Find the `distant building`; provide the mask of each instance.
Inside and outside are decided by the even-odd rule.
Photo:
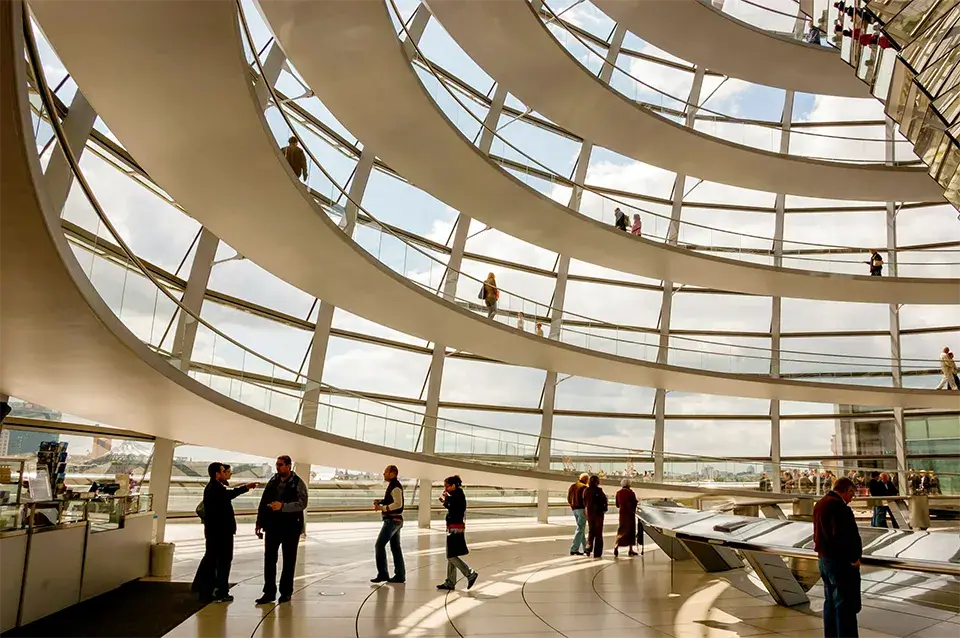
[[[0,434],[0,456],[12,456],[35,455],[41,442],[48,441],[59,441],[59,434],[29,431],[13,428],[7,423]],[[9,405],[11,418],[15,417],[58,422],[62,420],[62,413],[37,404],[20,401],[10,401]]]
[[[94,437],[91,451],[90,458],[98,458],[107,454],[111,451],[112,445],[112,439],[106,438]]]
[[[955,415],[941,415],[933,416],[908,414],[904,415],[904,425],[909,469],[922,469],[941,473],[941,489],[946,494],[960,493],[960,461],[956,454],[960,447],[960,419]],[[875,415],[875,408],[840,404],[836,406],[837,414],[849,415],[836,418],[835,448],[834,453],[838,456],[894,455],[896,450],[896,438],[895,421],[891,416]],[[893,469],[889,462],[862,461],[838,462],[838,469],[842,471],[845,465],[886,469]],[[937,455],[941,458],[909,459],[910,455]]]
[[[13,401],[9,403],[11,410],[10,416],[15,417],[26,418],[50,421],[62,421],[62,413],[37,404],[18,401]]]
[[[2,434],[0,434],[0,456],[12,456],[35,455],[39,448],[41,442],[50,441],[59,441],[59,435],[48,433],[4,428]]]

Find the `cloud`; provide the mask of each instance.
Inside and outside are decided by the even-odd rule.
[[[84,165],[122,234],[138,252],[172,271],[180,264],[198,227],[195,222],[96,160],[85,160]],[[766,415],[769,401],[673,392],[667,394],[667,413],[692,417],[671,419],[667,426],[667,447],[670,451],[727,455],[765,455],[769,450],[769,421],[697,420],[694,416],[726,413]],[[363,391],[420,396],[430,357],[337,338],[329,345],[323,381]],[[445,365],[442,400],[537,408],[545,371],[450,358]],[[363,201],[375,214],[439,242],[448,242],[456,211],[408,185],[375,174]],[[771,299],[678,292],[674,300],[673,329],[768,331]],[[662,293],[578,281],[568,286],[568,310],[623,325],[657,327]],[[249,347],[294,369],[300,368],[312,333],[206,303],[203,316]],[[303,318],[314,299],[248,261],[216,266],[211,287]],[[884,213],[830,214],[788,215],[785,232],[791,241],[885,244]],[[783,300],[783,330],[887,329],[887,306]],[[650,413],[655,390],[576,377],[559,382],[556,407],[569,410]],[[668,198],[673,187],[674,174],[597,148],[586,176],[589,184]],[[633,449],[650,447],[652,426],[649,419],[562,416],[555,421],[557,437]],[[683,219],[722,229],[708,232],[685,224],[683,240],[727,244],[736,232],[771,237],[773,214],[700,209],[685,204]],[[472,222],[467,250],[548,270],[553,270],[557,254]],[[478,278],[495,269],[503,287],[546,305],[553,295],[554,279],[466,260],[463,271]],[[903,211],[898,221],[903,235],[934,241],[934,235],[960,240],[954,213],[942,206],[917,212]],[[883,357],[889,353],[888,338],[820,338],[784,340],[782,348]],[[128,289],[122,294],[124,318],[142,336],[159,338],[154,311],[156,295],[127,279]],[[195,347],[197,360],[270,374],[267,362],[252,360],[203,329]],[[772,206],[773,194],[705,182],[695,187],[688,200],[720,201],[731,204]],[[825,453],[832,420],[804,430],[794,422],[784,425],[784,454]],[[209,378],[208,382],[247,402],[295,416],[298,402],[236,381]],[[445,410],[446,416],[531,433],[539,429],[540,415]],[[691,74],[638,61],[635,73],[655,86],[686,98]],[[338,309],[333,320],[337,327],[423,345],[420,341]],[[817,97],[808,116],[809,121],[849,120],[863,104]],[[954,324],[957,309],[905,307],[902,312],[913,326]],[[731,80],[708,103],[711,108],[741,109],[751,87]],[[919,335],[904,339],[904,355],[924,357],[934,344],[959,335]],[[124,273],[115,268],[93,269],[106,299],[123,289]],[[728,342],[720,350],[730,355],[757,353],[747,346],[766,347],[770,339],[709,338]],[[767,130],[736,130],[724,124],[717,131],[756,144],[778,143]],[[611,204],[588,194],[581,205],[583,213],[612,223]],[[631,281],[645,279],[574,261],[570,271]],[[675,356],[695,368],[728,364],[735,359],[709,359],[696,352]],[[325,423],[339,432],[356,435],[356,424],[332,416]],[[665,234],[664,221],[644,212],[644,228],[652,234]],[[811,153],[840,152],[843,142],[818,140]],[[433,266],[406,272],[421,282],[436,283]],[[364,437],[388,437],[386,424],[371,421]],[[461,277],[458,295],[472,300],[476,283]],[[567,13],[584,25],[592,14],[585,4]],[[548,186],[547,193],[565,204],[570,189]],[[793,405],[799,411],[830,411],[833,405]],[[436,36],[433,52],[453,51],[451,43]],[[639,206],[669,216],[669,206],[635,202]],[[75,217],[94,230],[93,222],[78,205]],[[696,350],[694,342],[673,336],[671,342]],[[537,153],[536,139],[522,138]],[[567,163],[571,154],[565,153],[555,161]],[[452,54],[466,68],[462,53]],[[810,202],[793,197],[787,204]],[[357,240],[370,241],[361,229]],[[220,257],[232,253],[224,245]],[[642,51],[659,55],[652,46]],[[762,359],[749,365],[765,367]]]

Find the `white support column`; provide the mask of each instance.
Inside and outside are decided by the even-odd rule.
[[[552,453],[552,435],[558,374],[555,370],[548,370],[545,375],[541,426],[538,443],[537,469],[545,472],[550,469]],[[570,259],[569,255],[561,255],[559,259],[553,306],[548,338],[554,340],[558,340],[562,326],[562,312],[569,272]],[[537,492],[538,522],[545,523],[549,522],[549,488],[539,487]],[[588,143],[584,143],[584,148],[593,148]],[[589,159],[589,150],[586,151],[587,159]]]
[[[443,373],[446,356],[446,346],[441,343],[434,343],[428,375],[427,393],[421,440],[421,451],[426,454],[434,454],[436,445],[436,433]],[[460,270],[471,221],[471,217],[461,214],[457,221],[450,255],[442,286],[442,297],[446,300],[455,300]],[[417,496],[418,508],[418,526],[429,529],[431,520],[432,486],[435,476],[425,470],[419,477],[419,487]]]
[[[198,325],[193,315],[200,315],[214,260],[220,242],[219,238],[206,228],[202,228],[196,249],[187,283],[181,303],[192,315],[180,310],[172,351],[172,363],[184,373],[189,373]]]
[[[63,123],[63,127],[67,142],[78,162],[84,152],[86,142],[92,131],[97,115],[79,89],[75,94]],[[52,205],[48,210],[60,218],[75,177],[58,142],[53,150],[44,175],[44,180]]]
[[[664,479],[664,457],[666,397],[666,388],[657,388],[654,401],[654,412],[655,424],[653,445],[654,459],[654,480],[661,483]],[[667,363],[669,348],[669,334],[672,311],[673,281],[663,280],[657,363]],[[670,222],[665,243],[675,246],[678,242],[683,201],[687,178],[685,174],[677,173],[674,186]],[[697,110],[690,105],[698,105],[706,68],[699,65],[695,71],[685,110],[685,126],[694,128]]]
[[[904,410],[902,407],[894,407],[894,435],[897,472],[902,495],[907,493],[907,451]],[[899,304],[889,304],[889,328],[891,347],[891,371],[893,388],[902,388],[902,369],[899,312],[900,308]],[[898,277],[898,247],[896,221],[898,211],[895,202],[886,202],[887,276]],[[886,139],[885,150],[885,160],[888,165],[895,161],[895,146],[896,124],[889,116],[886,120],[885,135]]]
[[[424,31],[431,16],[429,9],[425,3],[421,2],[415,11],[407,27],[408,37],[404,37],[402,43],[403,49],[409,60],[413,60],[417,54],[416,49],[414,45],[419,43]]]
[[[774,492],[781,493],[781,424],[780,401],[773,398],[770,402],[771,434],[770,453],[772,465],[772,474],[771,478]],[[781,326],[781,298],[775,295],[772,299],[770,328],[771,334],[770,363],[770,375],[774,378],[780,378]],[[778,268],[782,267],[783,255],[783,241],[785,217],[785,194],[779,193],[775,199],[776,216],[773,243],[773,265]],[[788,154],[795,92],[791,90],[786,90],[781,120],[781,136],[779,152]]]
[[[172,439],[158,438],[154,442],[154,447],[150,475],[149,487],[153,500],[152,506],[156,516],[156,526],[155,533],[156,543],[164,542],[171,479],[175,447],[175,443]]]
[[[548,370],[545,376],[543,398],[541,427],[538,443],[538,470],[549,471],[552,454],[552,436],[558,374],[555,370]],[[552,306],[551,318],[548,339],[559,340],[563,319],[563,311],[569,272],[570,260],[569,255],[559,255],[556,283]],[[574,183],[568,203],[568,207],[579,211],[582,200],[583,188],[593,148],[593,143],[585,139],[582,143],[572,181]],[[602,82],[609,83],[627,30],[621,25],[617,25],[612,36],[599,77]],[[549,488],[540,487],[537,494],[538,504],[538,522],[547,523],[549,519]]]
[[[264,77],[256,79],[255,90],[262,109],[266,110],[270,103],[270,93],[267,87],[267,82],[271,86],[275,86],[282,71],[286,58],[284,53],[278,44],[275,41],[271,46],[266,58],[262,63]]]
[[[444,365],[446,358],[446,344],[436,342],[433,347],[427,383],[427,393],[420,450],[427,455],[435,452],[437,423]],[[461,212],[456,223],[451,251],[442,286],[442,297],[449,301],[455,300],[460,271],[466,243],[472,219]],[[479,150],[488,156],[507,94],[505,86],[497,85],[487,113],[479,142]],[[432,502],[432,484],[435,477],[424,471],[419,477],[419,488],[417,496],[418,508],[418,525],[422,528],[430,528],[430,506]],[[412,22],[417,24],[419,11],[425,7],[421,4]],[[424,26],[430,13],[425,13]],[[422,34],[423,29],[419,28],[417,37]],[[411,28],[411,36],[415,33]]]
[[[323,376],[324,366],[335,306],[327,302],[321,301],[312,339],[306,374],[308,380],[305,387],[299,423],[308,427],[316,428],[320,397],[320,382]],[[345,222],[343,228],[344,233],[352,238],[355,231],[358,212],[357,203],[362,201],[375,161],[376,155],[372,148],[365,146],[361,154],[348,191],[348,200],[345,207]]]

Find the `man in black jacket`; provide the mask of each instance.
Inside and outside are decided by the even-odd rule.
[[[825,598],[823,612],[825,638],[858,638],[857,615],[861,609],[859,565],[862,553],[862,543],[853,512],[847,504],[854,498],[856,489],[854,483],[848,478],[841,478],[834,484],[833,489],[816,504],[813,515],[815,549],[819,557],[819,568],[823,583]]]
[[[398,478],[398,469],[394,464],[385,468],[383,478],[388,484],[383,498],[374,501],[374,509],[381,513],[383,521],[382,527],[375,544],[375,556],[377,571],[376,577],[370,580],[374,583],[388,582],[395,583],[405,583],[405,565],[400,542],[400,531],[403,525],[404,494],[402,485]],[[394,577],[389,577],[387,569],[386,546],[389,542],[394,563]]]
[[[277,458],[276,473],[267,484],[259,505],[256,524],[256,533],[259,538],[265,538],[263,597],[256,600],[257,604],[268,604],[275,600],[277,593],[276,569],[278,558],[278,550],[282,549],[283,562],[279,586],[280,603],[288,602],[292,595],[299,539],[304,526],[304,513],[307,507],[308,493],[306,484],[292,469],[292,459],[285,455]]]
[[[882,481],[880,472],[875,471],[871,473],[871,478],[868,483],[867,487],[870,495],[876,497],[884,497],[888,495],[887,488]],[[887,527],[886,520],[886,508],[880,500],[875,500],[873,507],[873,514],[871,522],[871,527]]]
[[[232,489],[226,487],[227,480],[225,466],[219,462],[213,462],[208,467],[209,481],[204,490],[202,507],[205,543],[205,553],[198,567],[192,587],[206,601],[230,602],[234,599],[229,593],[229,575],[232,562],[234,538],[237,529],[232,500],[256,487],[257,483],[251,483]]]

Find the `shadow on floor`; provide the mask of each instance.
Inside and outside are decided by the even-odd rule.
[[[191,584],[183,582],[155,582],[133,581],[118,588],[77,604],[18,628],[12,629],[2,634],[2,638],[26,637],[89,638],[160,638],[205,606],[191,590]]]

